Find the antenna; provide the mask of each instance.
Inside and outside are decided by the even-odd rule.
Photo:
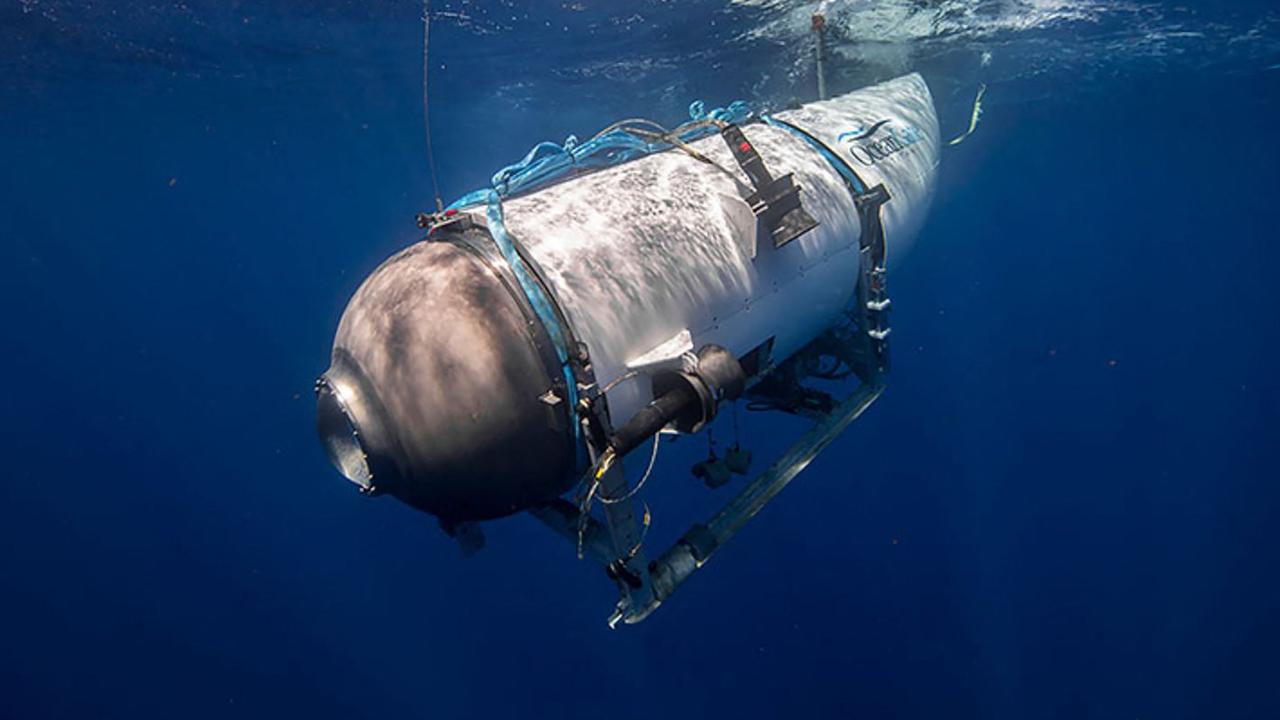
[[[826,45],[825,41],[826,21],[825,16],[820,12],[812,15],[811,26],[816,38],[816,69],[819,101],[827,99],[825,76]]]
[[[423,116],[428,166],[437,212],[443,212],[444,208],[438,184],[432,144],[431,127],[429,117],[429,68],[430,0],[423,0],[423,53],[422,74]]]

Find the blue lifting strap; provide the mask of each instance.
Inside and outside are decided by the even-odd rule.
[[[581,429],[577,420],[578,395],[575,375],[571,366],[569,350],[564,332],[551,301],[539,283],[534,279],[514,246],[514,241],[507,231],[504,221],[501,197],[497,191],[489,190],[487,200],[486,217],[489,232],[516,278],[523,292],[551,340],[564,377],[571,424],[574,430],[575,444],[580,440]]]
[[[787,130],[803,140],[822,156],[842,177],[857,196],[866,192],[866,186],[848,164],[823,143],[802,129],[785,121],[767,115],[762,118],[769,125]]]

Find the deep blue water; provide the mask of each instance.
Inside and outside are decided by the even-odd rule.
[[[984,120],[970,140],[944,152],[934,209],[910,257],[893,272],[895,367],[886,396],[649,621],[612,632],[604,624],[615,589],[565,543],[525,517],[488,525],[488,548],[466,560],[429,519],[389,499],[363,500],[331,469],[314,439],[311,382],[326,366],[336,318],[365,273],[418,235],[411,216],[432,203],[421,130],[421,8],[413,3],[105,6],[25,0],[0,2],[0,297],[5,312],[0,439],[5,468],[0,517],[0,717],[596,717],[1203,718],[1280,716],[1279,620],[1280,292],[1274,278],[1280,263],[1280,28],[1267,3],[1113,9],[1078,3],[897,3],[897,25],[828,7],[848,48],[833,70],[836,91],[919,68],[933,87],[946,133],[962,130],[976,83],[989,84]],[[779,105],[812,96],[800,4],[436,4],[431,109],[440,185],[449,200],[543,139],[587,134],[621,116],[648,115],[672,124],[692,98]],[[650,494],[656,535],[672,537],[715,503],[680,464],[701,450],[674,450]],[[765,449],[797,425],[749,417],[743,437]],[[936,10],[931,31],[905,31]]]

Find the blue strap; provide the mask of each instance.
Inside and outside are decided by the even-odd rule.
[[[497,191],[490,189],[487,193],[486,218],[489,232],[512,271],[535,313],[550,337],[565,380],[570,419],[574,432],[575,444],[579,444],[581,429],[576,419],[578,399],[576,381],[569,359],[569,353],[564,333],[552,304],[540,284],[532,277],[514,246],[514,242],[505,227],[501,197]]]
[[[822,156],[838,172],[854,191],[858,195],[865,193],[866,189],[865,185],[844,160],[840,158],[826,145],[802,129],[784,121],[766,115],[762,119],[769,125],[787,130],[803,140]]]

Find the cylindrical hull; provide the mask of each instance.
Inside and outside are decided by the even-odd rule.
[[[816,229],[775,250],[764,235],[752,254],[754,223],[743,214],[746,179],[719,136],[702,139],[691,146],[716,163],[712,167],[679,150],[671,150],[541,190],[505,203],[506,225],[540,266],[579,339],[588,346],[598,380],[605,385],[682,331],[689,332],[694,348],[713,342],[740,356],[773,337],[773,357],[779,361],[799,349],[835,321],[854,291],[858,274],[859,220],[848,188],[828,160],[787,129],[756,123],[743,129],[774,175],[794,173],[803,206],[820,224]],[[892,198],[881,210],[890,258],[900,255],[917,235],[930,201],[939,151],[938,124],[929,89],[917,73],[780,114],[775,117],[805,130],[841,157],[871,187],[883,182]],[[647,383],[627,382],[610,391],[608,401],[614,423],[622,422],[650,399]]]
[[[552,499],[572,485],[581,445],[562,360],[580,347],[564,348],[563,329],[587,351],[596,382],[606,387],[609,418],[618,428],[653,398],[649,372],[701,347],[722,346],[732,361],[767,346],[771,363],[783,361],[836,322],[857,289],[861,224],[853,194],[883,184],[890,198],[879,210],[890,257],[899,256],[918,231],[929,204],[940,142],[929,89],[917,74],[883,84],[779,114],[773,119],[789,126],[753,122],[740,128],[747,139],[734,141],[739,154],[754,147],[775,180],[792,173],[802,207],[818,225],[796,237],[770,234],[746,200],[755,189],[721,136],[693,142],[694,153],[671,150],[559,183],[489,208],[470,208],[423,242],[389,259],[367,279],[345,310],[335,342],[332,367],[319,382],[319,430],[335,465],[367,493],[386,492],[451,523],[503,516]],[[538,271],[536,280],[514,259],[517,251]],[[842,162],[855,170],[857,183],[839,171]],[[547,305],[558,308],[556,323],[548,323]]]

